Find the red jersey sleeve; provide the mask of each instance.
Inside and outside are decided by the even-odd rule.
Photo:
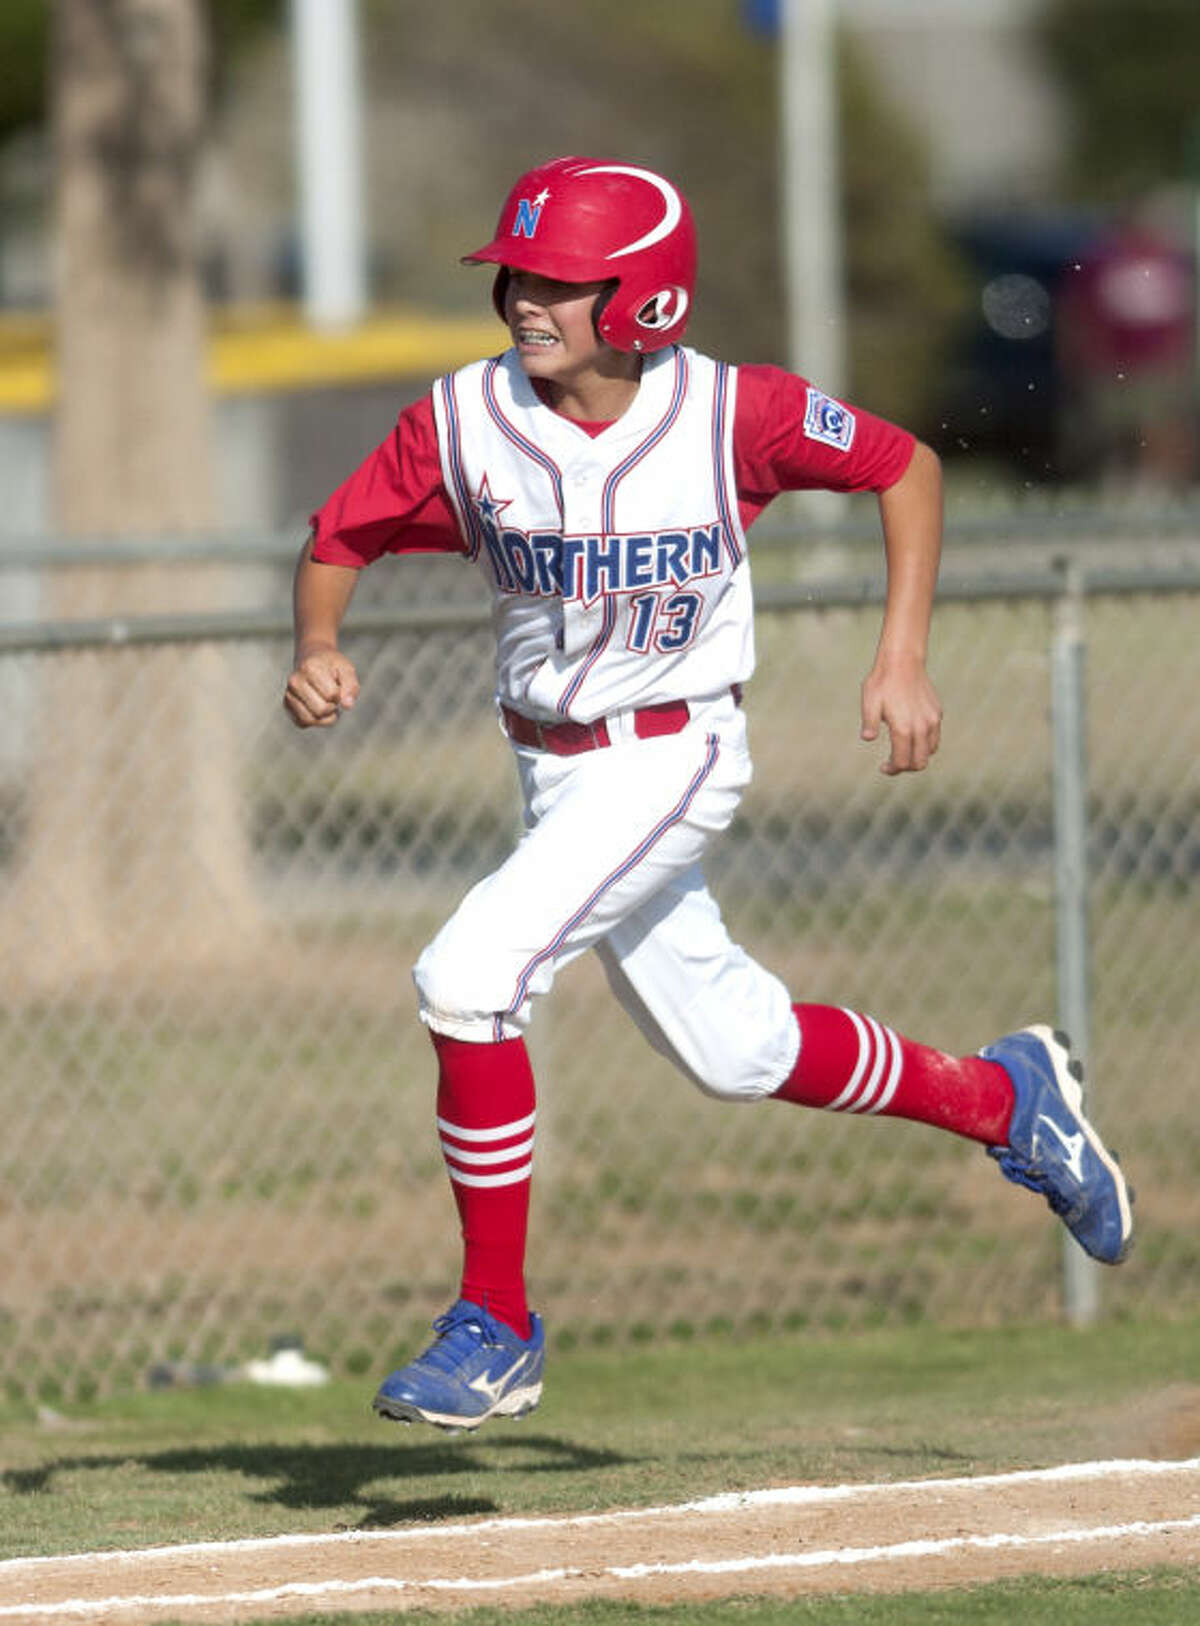
[[[741,518],[748,526],[779,492],[790,490],[883,491],[895,483],[909,466],[916,437],[894,424],[825,394],[804,378],[768,365],[743,365],[739,366],[734,430],[734,454]]]
[[[393,431],[310,518],[314,539],[312,556],[320,562],[359,568],[387,553],[464,551],[463,539],[443,485],[431,397],[427,396],[402,410]]]

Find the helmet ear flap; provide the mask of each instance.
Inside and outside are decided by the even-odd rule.
[[[602,319],[606,310],[620,286],[620,278],[613,278],[607,281],[597,296],[592,310],[592,324],[597,337],[608,343],[606,327]]]

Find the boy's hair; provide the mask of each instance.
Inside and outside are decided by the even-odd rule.
[[[527,271],[565,282],[615,282],[615,287],[596,314],[598,335],[617,350],[649,353],[680,339],[690,312],[696,277],[696,232],[685,196],[665,177],[643,167],[599,159],[564,156],[541,165],[520,177],[505,200],[492,241],[464,258],[464,263],[492,263],[499,267],[492,296],[501,319],[509,271]]]

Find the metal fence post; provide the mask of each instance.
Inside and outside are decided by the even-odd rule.
[[[1058,1024],[1071,1036],[1073,1048],[1087,1070],[1090,1052],[1089,949],[1087,875],[1087,787],[1084,684],[1085,676],[1084,583],[1082,567],[1074,560],[1062,563],[1063,589],[1056,601],[1051,656],[1051,700],[1052,708]],[[1064,1232],[1063,1275],[1064,1305],[1068,1319],[1077,1326],[1093,1322],[1099,1310],[1099,1269]]]

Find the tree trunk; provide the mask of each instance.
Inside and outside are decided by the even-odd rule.
[[[204,376],[204,307],[197,262],[195,196],[205,134],[205,64],[199,0],[56,0],[52,67],[58,191],[57,390],[54,449],[55,515],[59,533],[81,537],[177,535],[211,528],[215,518],[209,406]],[[25,923],[20,960],[60,979],[93,970],[227,953],[255,920],[238,789],[230,680],[220,650],[165,650],[59,656],[46,660],[23,865],[14,891]],[[76,569],[56,576],[50,603],[66,619],[194,608],[200,577],[185,566]]]

